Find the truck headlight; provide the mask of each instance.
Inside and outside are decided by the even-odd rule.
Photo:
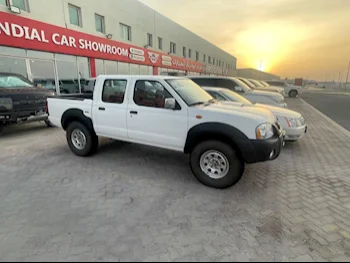
[[[260,124],[256,129],[256,135],[257,139],[261,140],[266,139],[268,139],[274,136],[273,128],[272,124],[268,123],[262,123],[264,124]]]
[[[286,123],[287,121],[288,126],[293,128],[294,127],[298,127],[298,120],[295,118],[291,118],[285,117]]]

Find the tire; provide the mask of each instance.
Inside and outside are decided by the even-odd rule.
[[[1,136],[4,132],[4,124],[2,123],[0,123],[0,134]]]
[[[291,90],[289,93],[289,97],[294,98],[296,98],[298,94],[299,93],[295,90]]]
[[[68,144],[72,152],[78,156],[82,156],[84,157],[89,156],[96,152],[96,151],[98,147],[98,138],[94,132],[90,130],[83,124],[79,122],[72,122],[68,127],[66,131],[66,136]],[[75,135],[78,139],[76,140],[72,139]],[[81,147],[78,147],[78,143],[79,145]]]
[[[48,120],[45,120],[45,125],[46,123],[47,127],[52,128],[50,127],[54,127],[52,123]]]
[[[191,153],[190,158],[190,165],[193,173],[198,180],[203,184],[210,187],[214,188],[223,189],[231,187],[237,183],[241,178],[243,174],[244,170],[244,162],[240,160],[235,150],[229,145],[220,141],[211,140],[213,141],[205,141],[199,144],[195,147]],[[229,163],[224,167],[219,164],[220,168],[215,168],[212,170],[209,168],[210,164],[205,162],[206,160],[213,161],[216,166],[220,160],[223,160],[222,164],[225,163]],[[211,170],[208,175],[204,170]],[[219,174],[215,174],[213,170],[219,171]],[[205,159],[209,155],[213,159]],[[207,169],[203,170],[202,167]]]

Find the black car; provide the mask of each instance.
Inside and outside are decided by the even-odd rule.
[[[44,121],[49,126],[51,126],[46,111],[46,105],[47,97],[56,95],[54,91],[36,87],[34,84],[24,77],[18,74],[10,73],[0,73],[0,134],[3,130],[5,125],[25,122]]]

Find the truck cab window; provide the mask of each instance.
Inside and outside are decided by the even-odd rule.
[[[111,103],[121,104],[124,102],[124,98],[127,82],[126,80],[119,80],[113,79],[115,80],[105,80],[103,87],[102,101],[104,102]]]
[[[136,82],[134,93],[134,101],[137,105],[141,106],[159,108],[165,108],[165,99],[169,98],[173,98],[170,93],[166,90],[162,84],[156,81],[145,81],[141,80]]]

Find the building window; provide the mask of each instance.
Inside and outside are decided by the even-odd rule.
[[[13,7],[14,6],[15,6],[21,9],[22,10],[29,12],[28,4],[27,0],[12,0]],[[9,1],[4,0],[0,0],[0,4],[7,5]]]
[[[96,31],[98,32],[105,33],[105,21],[104,17],[97,14],[95,14],[95,21]]]
[[[209,62],[210,65],[212,62],[210,55],[208,58]]]
[[[186,51],[186,47],[183,47],[183,57],[186,57],[187,56]]]
[[[214,66],[216,61],[214,57],[213,59],[213,64]]]
[[[200,52],[196,51],[196,61],[199,61],[199,53]]]
[[[74,25],[82,27],[81,9],[79,7],[69,4],[69,14],[70,22],[73,26]]]
[[[172,42],[170,42],[170,51],[172,54],[176,54],[176,44]]]
[[[158,38],[158,49],[161,50],[163,49],[163,39],[159,37]]]
[[[189,49],[189,58],[193,57],[192,56],[192,51],[193,50]]]
[[[206,60],[206,55],[204,53],[203,57],[203,61],[205,64]]]
[[[120,23],[120,38],[124,40],[131,41],[131,27],[124,24]]]
[[[153,47],[153,35],[149,33],[147,35],[147,44],[149,47]]]

